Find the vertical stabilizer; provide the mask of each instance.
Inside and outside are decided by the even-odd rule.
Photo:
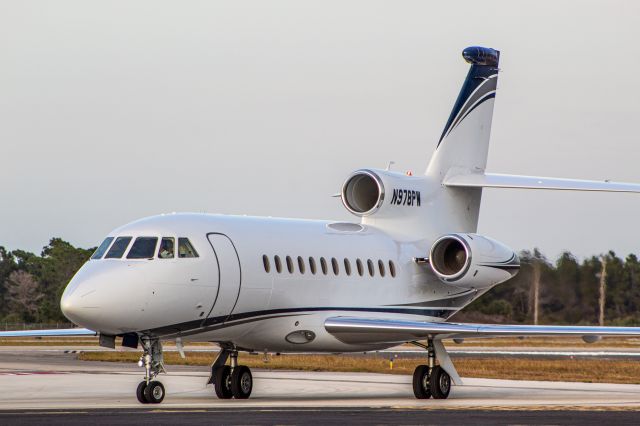
[[[483,173],[486,165],[498,75],[499,51],[483,47],[469,47],[462,52],[463,57],[471,66],[458,97],[440,138],[437,147],[427,168],[426,175],[440,183],[446,176],[458,173]],[[442,219],[444,227],[451,227],[450,231],[469,232],[476,232],[482,188],[443,189],[436,202],[451,216]]]

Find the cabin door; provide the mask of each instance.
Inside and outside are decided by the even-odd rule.
[[[215,255],[216,260],[219,273],[218,282],[218,289],[212,309],[208,316],[207,324],[221,323],[227,320],[233,311],[238,299],[241,285],[241,271],[239,257],[234,244],[228,236],[218,233],[209,233],[207,236]]]

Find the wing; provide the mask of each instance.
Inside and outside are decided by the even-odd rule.
[[[325,329],[342,342],[355,344],[402,343],[409,341],[422,340],[431,337],[438,340],[446,338],[486,338],[510,336],[569,336],[582,337],[586,342],[601,336],[640,336],[640,327],[609,327],[587,326],[549,326],[515,325],[469,324],[444,322],[440,323],[402,320],[347,317],[332,317],[325,320]]]
[[[448,187],[502,188],[534,189],[557,190],[594,191],[640,193],[640,184],[603,181],[567,179],[530,176],[510,175],[504,174],[475,173],[471,174],[454,175],[444,179],[443,184]]]
[[[72,328],[70,329],[59,329],[37,330],[27,330],[5,331],[0,331],[0,337],[60,337],[83,336],[96,336],[99,334],[94,331],[84,328]]]

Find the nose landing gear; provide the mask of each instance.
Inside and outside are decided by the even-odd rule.
[[[221,349],[218,356],[211,367],[211,375],[208,383],[214,385],[215,392],[218,398],[223,399],[228,399],[232,398],[239,399],[245,399],[249,398],[252,391],[253,381],[252,375],[249,367],[237,364],[238,351],[233,346],[221,345]],[[231,360],[230,365],[225,365],[228,358]]]
[[[153,380],[157,375],[165,371],[163,361],[162,345],[157,338],[141,337],[140,339],[143,349],[143,354],[138,363],[138,365],[145,368],[145,376],[143,381],[139,383],[136,391],[136,395],[139,402],[144,404],[149,403],[158,403],[162,402],[165,396],[165,389],[161,382]]]

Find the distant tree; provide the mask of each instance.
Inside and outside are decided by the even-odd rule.
[[[620,319],[628,316],[627,305],[628,294],[629,288],[629,284],[625,277],[624,260],[616,256],[613,251],[609,251],[606,255],[606,280],[605,315],[607,322],[611,319]]]
[[[40,291],[38,282],[33,275],[22,270],[16,270],[11,273],[5,283],[6,292],[5,295],[5,301],[13,314],[24,321],[31,322],[36,321],[38,312],[39,302],[45,295]]]
[[[547,312],[547,321],[553,323],[568,323],[573,324],[581,321],[583,313],[582,306],[583,306],[581,289],[579,285],[581,277],[581,266],[573,255],[569,252],[565,251],[560,256],[556,262],[554,274],[554,280],[553,285],[546,288],[547,294],[549,298]]]
[[[582,315],[582,319],[580,322],[588,324],[598,324],[598,318],[599,293],[600,281],[600,276],[602,269],[602,265],[601,258],[594,256],[583,261],[580,268],[581,272],[579,286],[582,297],[581,309]]]
[[[59,307],[60,298],[66,286],[76,272],[90,256],[93,250],[78,248],[59,238],[53,238],[43,249],[40,256],[21,250],[16,250],[11,253],[15,260],[16,267],[33,275],[40,284],[39,288],[44,297],[39,299],[38,308],[38,318],[42,321],[62,321],[66,320]]]
[[[44,289],[45,295],[40,305],[40,309],[42,316],[52,321],[64,321],[65,317],[60,310],[59,306],[59,302],[65,287],[78,270],[89,258],[93,250],[77,248],[65,241],[59,238],[52,238],[48,245],[44,247],[38,262],[36,275],[42,283]]]
[[[13,256],[2,246],[0,246],[0,300],[4,300],[4,298],[6,291],[5,283],[11,273],[15,270],[16,266]],[[6,303],[0,303],[0,317],[3,317],[9,313],[9,309]]]

